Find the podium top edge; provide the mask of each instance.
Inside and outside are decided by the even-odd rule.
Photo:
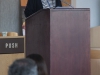
[[[61,7],[57,7],[57,8],[45,9],[41,9],[35,13],[34,13],[28,17],[27,16],[26,20],[33,16],[34,15],[35,15],[44,10],[55,11],[63,10],[66,11],[90,11],[90,8],[73,8]]]
[[[89,8],[67,8],[63,7],[65,8],[61,7],[63,8],[59,7],[61,8],[49,9],[52,10],[73,10],[71,11],[76,10],[83,10],[86,11],[84,10],[88,11],[91,9]]]

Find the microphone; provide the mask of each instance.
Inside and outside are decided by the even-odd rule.
[[[62,2],[68,5],[73,8],[74,8],[72,5],[67,2],[63,0],[59,0]]]

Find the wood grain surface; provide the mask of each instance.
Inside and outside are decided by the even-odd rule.
[[[90,33],[91,35],[90,34],[91,46],[90,44],[91,48],[100,48],[100,26],[95,26],[97,27],[94,27],[90,29]]]
[[[32,15],[28,18],[26,20],[26,56],[34,53],[35,54],[39,54],[45,59],[48,69],[49,75],[90,75],[90,13],[89,9],[52,9],[50,10],[43,10],[39,11],[36,13]]]
[[[0,75],[8,75],[8,69],[10,65],[11,65],[14,60],[21,58],[25,58],[24,53],[20,53],[16,54],[0,54],[0,68],[1,66],[0,71]]]

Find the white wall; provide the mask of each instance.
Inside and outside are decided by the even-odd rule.
[[[76,8],[90,8],[90,18],[91,16],[90,21],[90,26],[93,27],[100,25],[100,0],[76,0]]]
[[[76,7],[76,0],[71,0],[71,5],[74,7]]]

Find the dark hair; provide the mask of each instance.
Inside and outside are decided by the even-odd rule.
[[[35,61],[34,61],[31,59],[26,58],[24,59],[19,59],[14,61],[9,68],[8,73],[8,75],[38,75],[37,69],[37,65],[36,65]]]
[[[38,54],[32,54],[26,57],[29,58],[33,59],[36,63],[38,68],[38,75],[48,75],[47,71],[47,67],[45,62],[43,58],[41,58],[43,57]]]

